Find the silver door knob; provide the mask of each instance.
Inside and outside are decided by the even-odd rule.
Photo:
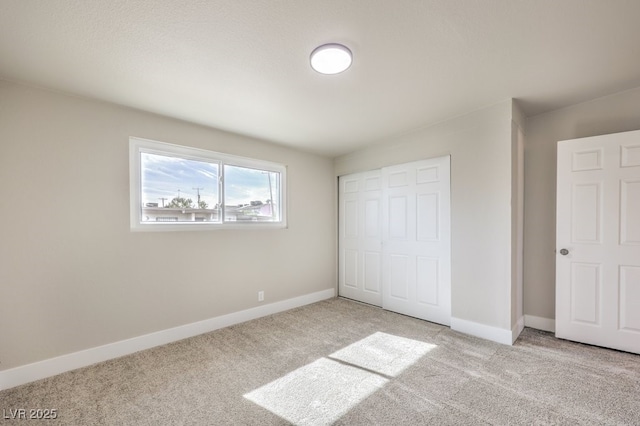
[[[569,250],[564,248],[560,250],[560,254],[564,256],[568,255],[569,254]]]

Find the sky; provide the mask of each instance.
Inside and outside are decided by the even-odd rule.
[[[219,187],[218,182],[219,164],[146,153],[141,153],[142,167],[142,203],[157,203],[162,206],[163,200],[167,204],[175,197],[189,198],[197,204],[197,188],[199,188],[200,198],[207,203],[208,208],[213,208],[218,202]],[[225,177],[225,185],[226,205],[248,204],[252,201],[260,201],[264,203],[271,198],[269,187],[269,175],[263,171],[241,167],[227,165],[224,169]],[[278,181],[277,174],[272,172],[271,175],[273,195],[277,202]]]

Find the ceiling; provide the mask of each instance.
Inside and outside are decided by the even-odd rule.
[[[170,0],[0,0],[0,78],[108,101],[267,140],[328,156],[337,156],[385,139],[510,98],[517,99],[527,117],[640,85],[640,0]],[[354,64],[344,73],[331,76],[318,74],[309,67],[309,53],[318,45],[330,42],[344,43],[354,52]]]

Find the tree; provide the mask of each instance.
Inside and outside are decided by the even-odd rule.
[[[174,197],[169,203],[164,206],[167,208],[193,208],[194,206],[193,202],[190,198],[178,197]]]
[[[206,209],[208,208],[208,204],[203,200],[200,200],[198,203],[198,207],[201,209]]]

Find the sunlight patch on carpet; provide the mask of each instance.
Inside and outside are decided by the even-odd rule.
[[[332,424],[353,407],[383,386],[389,381],[383,377],[324,358],[321,358],[286,375],[262,387],[248,393],[244,397],[296,425],[319,425]]]
[[[245,398],[296,425],[328,425],[333,423],[355,406],[389,382],[389,377],[396,377],[419,359],[438,346],[381,332],[377,332],[332,354],[327,358],[321,358],[245,395]]]
[[[388,376],[396,377],[419,359],[437,346],[419,341],[380,332],[377,332],[330,355],[329,358],[338,360]]]

